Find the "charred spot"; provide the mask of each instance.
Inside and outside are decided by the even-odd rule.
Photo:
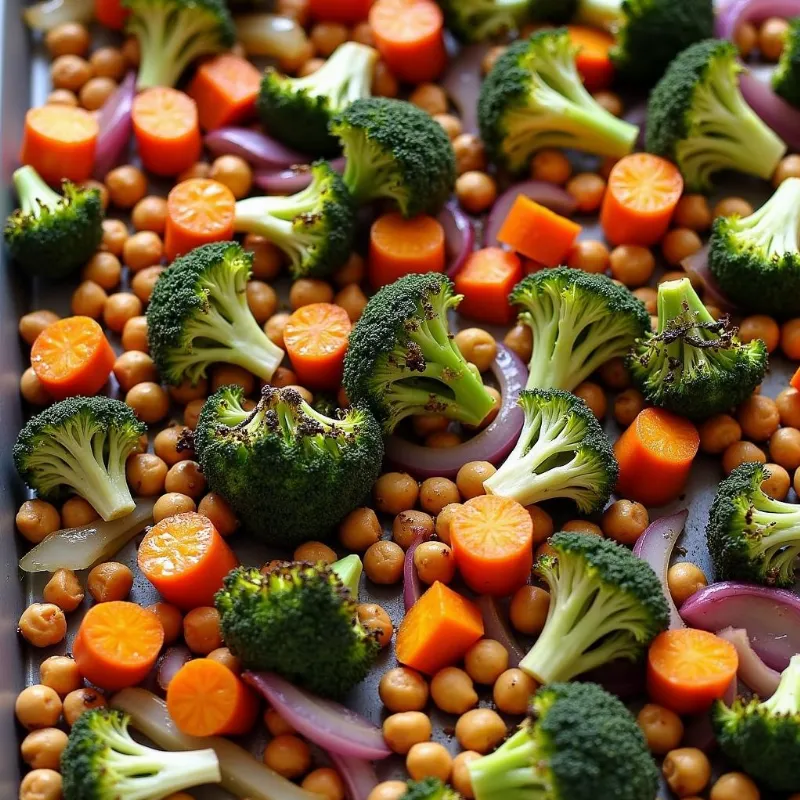
[[[194,450],[195,442],[194,432],[185,426],[181,431],[176,444],[176,448],[177,452],[192,451]]]
[[[414,342],[409,342],[406,350],[405,365],[409,370],[419,372],[424,372],[426,367],[426,362],[420,346]]]

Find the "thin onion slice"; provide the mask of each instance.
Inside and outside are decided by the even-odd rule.
[[[94,0],[46,0],[23,9],[23,17],[27,25],[32,29],[44,32],[49,31],[66,23],[90,23],[94,14]]]
[[[308,46],[308,39],[302,26],[290,18],[266,13],[254,13],[236,16],[235,20],[237,39],[242,45],[249,56],[262,56],[293,61],[302,57]]]
[[[771,697],[776,691],[781,678],[781,674],[767,666],[758,656],[751,646],[747,631],[743,629],[726,628],[716,634],[735,646],[739,658],[738,677],[747,687],[763,699]]]
[[[407,551],[404,558],[403,579],[403,595],[405,612],[408,612],[411,608],[419,599],[422,593],[422,586],[414,562],[414,555],[419,545],[431,537],[427,534],[419,533],[414,539]]]
[[[787,144],[790,150],[795,151],[800,150],[800,110],[787,102],[773,91],[771,85],[760,80],[751,72],[747,71],[740,75],[740,87],[742,95],[747,103],[762,120],[769,127]],[[800,8],[795,13],[800,16]]]
[[[119,163],[130,142],[132,129],[132,107],[135,94],[136,74],[130,71],[100,110],[98,121],[99,133],[97,141],[93,174],[98,180],[103,180],[108,172]]]
[[[281,195],[287,195],[294,194],[308,187],[312,179],[310,165],[297,165],[293,168],[282,170],[261,170],[256,172],[254,176],[254,183],[268,194]],[[344,172],[345,162],[344,158],[338,158],[329,162],[330,166],[336,171],[340,173]]]
[[[711,272],[709,262],[709,245],[705,244],[700,250],[681,261],[681,265],[688,275],[695,277],[701,281],[704,287],[705,294],[704,299],[718,306],[721,310],[728,311],[735,309],[734,305],[719,287],[715,278]]]
[[[193,658],[192,654],[186,646],[182,645],[169,647],[160,658],[156,675],[156,681],[161,690],[166,692],[170,683],[180,669]]]
[[[715,21],[715,37],[732,40],[741,23],[746,21],[755,22],[762,21],[770,17],[789,18],[800,16],[800,0],[732,0],[718,9]]]
[[[484,634],[486,638],[494,639],[504,646],[508,653],[509,659],[509,668],[516,668],[524,657],[525,653],[515,637],[500,610],[496,598],[486,595],[479,597],[476,601],[482,615],[484,626]]]
[[[445,231],[445,241],[449,265],[446,271],[447,277],[454,278],[462,268],[474,248],[475,240],[475,229],[473,221],[463,211],[457,202],[450,200],[437,218]]]
[[[442,81],[442,86],[458,110],[460,115],[464,133],[478,134],[479,130],[477,111],[479,94],[483,80],[482,73],[482,62],[491,46],[485,43],[480,43],[463,47],[455,58],[451,60],[447,71]]]
[[[241,127],[225,127],[210,132],[205,136],[204,143],[207,149],[215,156],[226,155],[238,155],[254,167],[269,170],[281,169],[308,163],[309,157],[287,147],[274,139],[257,130]]]
[[[371,793],[378,784],[378,779],[375,771],[371,763],[365,760],[344,756],[329,750],[329,756],[334,766],[344,780],[348,793],[348,800],[368,800]]]

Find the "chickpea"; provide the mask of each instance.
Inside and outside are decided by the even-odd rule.
[[[278,305],[278,298],[274,289],[268,284],[261,281],[252,280],[247,283],[246,294],[249,308],[257,322],[262,325],[276,312]]]
[[[422,439],[426,438],[432,434],[442,432],[448,429],[450,422],[447,418],[442,415],[436,414],[423,414],[412,415],[411,419],[412,427],[415,435]]]
[[[664,755],[678,746],[683,737],[684,727],[680,717],[672,711],[659,705],[650,703],[644,706],[640,711],[637,717],[637,722],[645,737],[649,749],[656,755]]]
[[[780,418],[776,403],[771,398],[758,394],[754,394],[739,407],[737,414],[738,421],[745,436],[756,441],[765,441],[779,428]]]
[[[524,715],[529,707],[530,699],[537,689],[536,681],[520,669],[512,668],[503,672],[496,680],[493,689],[493,700],[498,709],[505,714]]]
[[[739,329],[739,336],[743,343],[748,343],[756,339],[761,339],[765,344],[768,352],[771,353],[777,348],[780,340],[780,328],[775,320],[765,315],[753,315],[742,320]]]
[[[118,286],[120,282],[122,268],[119,259],[110,252],[97,251],[87,263],[81,274],[84,280],[94,283],[105,290],[112,290]]]
[[[800,392],[792,387],[787,387],[778,394],[776,400],[782,424],[787,426],[796,427],[800,427]]]
[[[285,348],[284,339],[284,332],[286,324],[289,318],[289,314],[284,312],[279,312],[270,317],[264,326],[265,333],[272,342],[281,348]]]
[[[212,651],[205,657],[211,660],[221,664],[237,675],[241,674],[242,668],[240,659],[233,655],[229,648],[223,646]]]
[[[125,264],[134,272],[160,264],[164,254],[164,247],[162,239],[158,234],[151,231],[143,230],[128,237],[123,247],[123,259]]]
[[[480,372],[486,372],[491,366],[497,354],[497,343],[491,334],[480,328],[467,328],[458,332],[455,336],[455,343],[466,360],[477,367]]]
[[[68,613],[74,611],[82,602],[85,595],[75,572],[69,569],[61,568],[55,571],[43,589],[43,598],[46,603],[55,605],[63,611]]]
[[[373,73],[371,92],[373,96],[379,97],[396,98],[400,89],[399,82],[384,61],[380,60],[376,63]]]
[[[463,132],[463,125],[461,121],[458,117],[448,113],[435,114],[433,118],[445,131],[449,139],[453,140]]]
[[[22,726],[28,730],[33,730],[52,727],[56,725],[62,713],[62,701],[55,690],[45,685],[38,684],[25,688],[18,696],[15,703],[15,712],[17,719]]]
[[[128,322],[134,319],[138,319],[138,335],[133,336],[138,347],[126,347],[126,349],[142,349],[141,345],[147,346],[146,320],[142,315],[142,303],[136,295],[128,292],[119,292],[109,296],[105,304],[103,312],[104,322],[109,329],[118,333],[123,332]]]
[[[293,390],[298,393],[303,400],[310,405],[312,405],[314,401],[314,396],[309,390],[302,386],[296,385],[289,385],[284,388],[294,389]]]
[[[661,243],[662,253],[667,263],[673,266],[678,266],[686,258],[692,255],[701,249],[703,244],[698,234],[690,228],[674,228],[667,233]]]
[[[791,480],[789,474],[785,468],[776,463],[768,463],[766,466],[770,477],[764,479],[761,484],[762,490],[771,497],[780,500],[784,500],[788,494],[789,489],[791,485]],[[774,436],[781,432],[779,430]]]
[[[469,764],[481,757],[479,753],[467,750],[460,753],[453,759],[452,770],[450,781],[454,789],[466,800],[473,800],[475,795],[472,786],[471,776],[469,770]]]
[[[455,726],[455,736],[463,749],[473,750],[481,754],[485,754],[491,751],[502,741],[506,734],[506,725],[500,716],[492,710],[479,708],[468,711],[460,717]]]
[[[47,392],[32,367],[28,367],[23,373],[20,379],[20,393],[24,400],[34,406],[43,406],[48,405],[52,402],[52,398]]]
[[[345,800],[346,792],[344,784],[342,779],[334,769],[327,767],[322,767],[314,770],[307,775],[302,782],[301,787],[308,792],[320,795],[327,800]]]
[[[51,727],[33,731],[26,736],[21,746],[21,757],[26,764],[33,769],[42,769],[59,770],[61,754],[67,743],[68,739],[67,734],[56,728]]]
[[[63,505],[61,511],[62,523],[65,528],[76,528],[85,526],[98,519],[100,515],[96,511],[84,498],[77,496],[72,496]]]
[[[599,525],[587,520],[579,519],[575,519],[564,523],[560,529],[564,532],[574,532],[586,535],[591,535],[603,537],[603,532]]]
[[[213,367],[211,381],[211,391],[213,392],[225,386],[232,385],[240,386],[247,397],[255,393],[256,386],[256,379],[254,375],[245,369],[237,365],[224,363],[219,363]]]
[[[568,159],[561,150],[553,149],[544,149],[537,152],[531,160],[531,178],[562,186],[566,184],[572,174],[572,167]]]
[[[428,539],[434,534],[434,520],[430,515],[424,512],[413,510],[400,512],[394,519],[392,528],[393,540],[406,551],[418,537]]]
[[[82,282],[74,291],[71,300],[71,309],[74,315],[87,316],[93,319],[97,319],[102,315],[108,296],[103,288],[92,281],[86,281]]]
[[[393,714],[387,717],[383,724],[383,733],[385,741],[392,751],[401,755],[406,755],[414,745],[430,740],[432,733],[431,721],[427,715],[419,711],[410,711]]]
[[[177,492],[195,499],[203,495],[206,489],[206,480],[198,463],[192,460],[184,460],[176,463],[168,470],[164,483],[164,487],[167,492]]]
[[[452,503],[443,508],[436,517],[435,525],[436,533],[439,539],[446,544],[450,545],[450,525],[454,516],[463,505],[459,503]]]
[[[679,606],[700,589],[707,585],[707,580],[702,570],[691,562],[678,562],[669,568],[667,576],[668,587],[673,601]]]
[[[104,219],[102,223],[103,234],[101,244],[101,249],[112,253],[118,257],[123,254],[124,245],[128,238],[128,229],[123,221],[115,219]]]
[[[402,800],[407,791],[407,782],[394,780],[380,783],[369,794],[367,800]]]
[[[487,164],[487,160],[483,143],[476,135],[469,133],[462,133],[454,139],[452,143],[456,159],[456,170],[458,175],[471,171],[485,171]]]
[[[466,671],[476,683],[484,685],[493,685],[498,678],[508,667],[509,655],[507,650],[500,642],[490,639],[481,639],[468,650],[464,657]]]
[[[610,264],[610,252],[604,243],[596,240],[582,240],[575,243],[567,259],[567,266],[590,273],[597,274],[605,273],[608,269]],[[526,326],[518,326],[528,330]]]
[[[800,177],[800,155],[796,154],[790,154],[782,159],[777,167],[772,179],[773,185],[777,188],[782,182],[791,177]]]
[[[127,68],[126,60],[121,50],[113,47],[101,47],[94,51],[90,56],[89,61],[93,69],[95,76],[109,78],[115,81],[120,81],[124,75]]]
[[[253,181],[253,173],[248,163],[241,156],[231,155],[223,155],[213,160],[208,177],[226,186],[232,193],[237,200],[246,197],[250,192]]]
[[[738,422],[731,416],[727,414],[718,414],[703,422],[699,427],[701,449],[706,453],[713,454],[719,454],[723,452],[731,445],[741,440],[742,430]]]
[[[346,263],[333,274],[333,280],[337,286],[344,288],[352,284],[359,284],[364,280],[366,273],[366,266],[364,258],[357,253],[352,252]]]
[[[510,606],[510,619],[514,628],[521,633],[532,636],[537,635],[541,632],[544,626],[550,605],[550,597],[549,592],[537,586],[527,585],[518,589],[513,595]]]
[[[702,792],[708,784],[711,777],[711,768],[708,758],[701,750],[693,748],[674,749],[667,753],[662,766],[662,772],[670,788],[680,797],[684,797]]]
[[[51,324],[61,319],[55,312],[48,310],[38,310],[25,314],[20,318],[18,326],[19,335],[28,345],[32,345],[40,333]]]
[[[105,177],[105,182],[109,192],[111,202],[116,206],[123,209],[133,208],[146,195],[147,187],[147,179],[142,171],[131,165],[124,165],[111,170]]]
[[[425,438],[425,446],[438,449],[444,449],[452,447],[456,447],[463,442],[462,438],[457,432],[446,430],[432,433]]]
[[[264,721],[268,731],[273,737],[285,734],[295,734],[296,730],[273,708],[268,708],[264,713]]]
[[[425,111],[432,116],[439,114],[446,114],[448,107],[448,101],[445,92],[440,86],[430,83],[425,83],[419,85],[413,90],[408,99],[413,104]]]
[[[80,688],[71,692],[65,697],[63,707],[64,718],[67,724],[71,727],[84,712],[90,710],[107,706],[107,702],[104,696],[94,689],[90,688]]]
[[[169,397],[165,390],[155,382],[145,381],[134,385],[126,392],[125,402],[144,423],[153,424],[162,420],[169,411]]]
[[[761,26],[758,39],[759,43],[759,50],[762,57],[765,61],[777,62],[782,54],[789,28],[788,22],[785,18],[773,17],[764,21]]]
[[[636,389],[627,389],[618,395],[614,402],[614,417],[621,427],[628,427],[645,407],[645,399],[641,392]]]
[[[602,525],[605,535],[621,544],[633,546],[648,526],[650,521],[647,509],[640,503],[623,499],[615,502],[605,510],[602,520]]]
[[[722,463],[725,474],[728,475],[738,466],[747,462],[753,462],[766,463],[766,456],[763,451],[751,442],[739,441],[728,446],[722,456]]]
[[[303,278],[295,281],[290,288],[289,297],[289,301],[292,311],[307,305],[317,303],[331,303],[334,295],[333,288],[324,280]]]
[[[366,506],[353,510],[339,525],[339,540],[343,547],[354,552],[363,552],[380,540],[382,533],[382,527],[374,511]]]
[[[381,647],[387,647],[394,633],[392,622],[388,614],[380,605],[373,603],[359,604],[357,610],[358,618],[362,625],[369,631],[374,633]]]
[[[193,400],[200,399],[204,401],[208,395],[209,391],[209,381],[204,377],[200,377],[194,385],[189,378],[184,379],[180,384],[168,387],[168,391],[171,398],[174,402],[180,405],[185,405]]]
[[[481,71],[484,76],[491,72],[496,62],[502,54],[506,52],[508,46],[500,45],[496,45],[489,48],[483,58],[481,65]]]
[[[776,469],[770,465],[776,487],[784,485],[783,476],[778,470],[793,470],[800,466],[800,430],[792,427],[784,427],[775,431],[769,439],[769,449],[770,455],[775,464]],[[788,491],[788,481],[785,489]],[[788,479],[788,474],[784,477]]]
[[[447,504],[460,502],[461,498],[456,483],[446,478],[435,478],[427,478],[420,487],[419,497],[421,506],[431,514],[435,515],[441,512]]]
[[[78,95],[81,105],[86,109],[90,111],[96,111],[100,109],[117,89],[117,83],[109,77],[98,76],[90,78],[81,88]]]
[[[34,603],[23,612],[18,623],[19,632],[28,643],[35,647],[46,647],[57,644],[65,639],[67,625],[63,611],[53,603]]]
[[[135,273],[131,279],[131,288],[134,294],[144,303],[148,303],[158,278],[165,269],[159,265],[154,265],[143,269]]]
[[[384,585],[390,585],[399,582],[402,577],[404,558],[404,552],[400,546],[391,541],[380,541],[371,545],[364,554],[364,569],[368,578],[374,583]]]
[[[90,33],[84,25],[76,22],[63,23],[48,31],[45,36],[45,44],[51,57],[56,58],[64,55],[85,56],[89,48],[90,42]]]
[[[727,197],[719,201],[713,209],[713,218],[734,216],[745,217],[753,213],[753,206],[747,201],[739,197]]]
[[[200,413],[204,405],[205,401],[202,397],[189,402],[184,409],[183,421],[185,426],[192,431],[196,428]]]
[[[533,524],[533,544],[537,545],[542,543],[554,533],[554,524],[550,515],[538,506],[532,505],[526,507]]]
[[[613,249],[610,254],[610,268],[612,277],[628,287],[640,287],[650,281],[655,268],[655,259],[653,255],[647,248],[637,245],[622,245]]]
[[[641,287],[633,291],[633,295],[643,302],[649,314],[654,315],[657,311],[657,291],[651,287]]]
[[[51,656],[41,663],[39,670],[40,683],[54,690],[59,696],[64,697],[82,686],[82,679],[76,663],[72,658],[65,656]]]
[[[381,678],[379,685],[379,695],[382,702],[387,709],[393,713],[411,711],[420,711],[424,709],[428,701],[429,687],[423,676],[415,670],[405,667],[397,667],[387,671]]]
[[[72,107],[77,107],[79,103],[77,95],[72,91],[65,89],[55,89],[49,93],[46,100],[46,104],[64,105]]]
[[[153,514],[154,522],[158,522],[170,516],[182,513],[193,512],[197,510],[196,504],[193,499],[185,495],[173,492],[165,494],[158,498],[154,505]]]
[[[52,61],[50,69],[51,81],[54,88],[59,89],[66,89],[77,93],[81,88],[92,76],[92,69],[88,61],[78,55],[66,54],[58,56]]]
[[[567,192],[573,196],[577,204],[576,209],[579,213],[593,213],[597,211],[602,203],[606,187],[606,181],[600,176],[593,173],[579,173],[570,179],[566,185]]]
[[[348,31],[345,25],[333,22],[319,22],[312,27],[309,36],[311,42],[318,53],[324,58],[328,57],[341,45],[348,40]]]
[[[350,40],[373,47],[375,46],[375,41],[371,26],[367,20],[356,24],[350,31]]]
[[[293,553],[293,560],[298,561],[303,561],[311,563],[323,562],[327,564],[332,564],[337,560],[337,556],[336,552],[322,542],[314,541],[310,541],[300,545]]]
[[[710,800],[760,800],[760,793],[755,783],[746,775],[740,772],[731,772],[722,775],[712,786],[710,794]]]
[[[289,734],[282,734],[273,738],[267,745],[263,754],[263,763],[287,779],[298,778],[307,772],[311,765],[311,754],[308,744],[297,736]]]
[[[168,468],[165,462],[157,455],[145,453],[131,455],[126,462],[126,478],[134,494],[143,497],[150,497],[160,495],[163,491]]]
[[[474,170],[461,173],[456,181],[455,190],[457,199],[464,210],[472,214],[480,214],[491,208],[497,197],[497,186],[495,180],[485,172]]]
[[[598,384],[589,381],[585,381],[576,387],[573,393],[584,401],[597,419],[603,419],[607,412],[607,400],[604,391]]]
[[[441,744],[434,742],[422,742],[413,745],[409,751],[406,760],[406,769],[413,780],[422,780],[430,777],[437,778],[445,782],[449,780],[452,767],[452,757],[446,748]]]
[[[63,783],[61,775],[56,770],[39,768],[31,771],[20,781],[19,800],[62,800],[63,795],[62,790]]]
[[[703,232],[710,228],[712,220],[712,214],[706,197],[701,194],[684,194],[679,201],[675,209],[674,222],[680,229],[687,229],[692,231]]]
[[[87,589],[96,603],[124,600],[129,594],[133,585],[133,573],[127,566],[118,562],[105,562],[98,565],[91,570],[87,578]]]
[[[297,374],[293,371],[285,367],[279,366],[275,371],[269,385],[278,388],[282,388],[297,385],[299,380]]]
[[[733,40],[739,50],[740,54],[743,59],[747,59],[756,47],[758,42],[758,32],[755,26],[748,21],[740,22],[734,33]]]
[[[162,197],[150,195],[142,198],[133,207],[131,218],[134,228],[138,231],[150,231],[162,236],[165,232],[167,213],[167,201]]]
[[[164,644],[168,645],[173,643],[178,639],[182,632],[183,624],[183,616],[181,612],[177,607],[162,601],[147,606],[147,609],[157,616],[164,630]]]
[[[204,656],[223,646],[220,625],[220,614],[214,607],[199,607],[193,609],[186,614],[183,621],[183,632],[186,645],[193,653]]]
[[[531,358],[533,345],[531,328],[523,324],[519,323],[512,327],[504,338],[504,344],[517,354],[526,364]]]
[[[451,548],[443,542],[423,542],[417,548],[414,554],[414,563],[420,580],[425,584],[430,585],[437,581],[448,585],[454,579],[456,566]]]
[[[464,464],[459,470],[456,477],[456,484],[462,498],[468,499],[485,494],[484,481],[488,480],[496,472],[496,468],[490,463],[485,461],[475,461]]]
[[[15,521],[18,530],[23,537],[33,544],[37,544],[50,534],[62,528],[59,511],[51,504],[39,499],[33,499],[24,502],[20,507],[16,515]]]
[[[356,284],[350,284],[339,291],[334,298],[334,304],[344,308],[351,322],[356,322],[362,315],[367,303],[368,299],[360,287]]]
[[[419,487],[416,481],[406,473],[391,472],[380,475],[373,488],[373,493],[376,507],[379,512],[396,515],[403,511],[413,509],[419,496]]]

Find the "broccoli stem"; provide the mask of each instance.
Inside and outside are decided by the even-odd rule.
[[[748,537],[748,547],[754,557],[764,557],[768,565],[767,572],[778,570],[782,577],[791,578],[794,573],[794,563],[800,552],[800,513],[795,506],[771,498],[762,492],[757,507],[750,508],[747,515],[747,521],[751,529],[756,531],[761,535]]]
[[[332,112],[340,110],[356,100],[369,95],[371,85],[373,68],[379,55],[374,48],[354,42],[347,42],[335,50],[321,68],[308,77],[294,80],[292,84],[293,91],[304,91],[311,97],[328,96]]]
[[[771,714],[792,716],[800,713],[800,655],[794,655],[791,659],[789,665],[783,672],[777,689],[771,698],[761,704],[761,708]]]
[[[800,241],[800,178],[793,177],[784,180],[769,200],[751,215],[736,222],[736,234],[743,237],[755,247],[764,248],[768,257],[782,256],[786,253],[798,252]]]
[[[39,218],[43,210],[52,209],[64,199],[46,184],[32,166],[25,166],[16,170],[13,174],[13,181],[20,200],[21,210],[25,213],[31,215],[35,218]]]
[[[576,17],[576,21],[582,24],[607,30],[612,33],[617,33],[624,23],[624,16],[621,6],[621,0],[581,0]]]
[[[359,594],[359,582],[363,569],[363,565],[360,557],[356,554],[352,554],[339,560],[331,565],[331,570],[337,575],[344,585],[350,592],[353,599],[357,601]]]
[[[346,165],[343,175],[343,180],[357,204],[363,204],[378,196],[384,196],[396,202],[402,208],[407,199],[402,185],[396,178],[397,166],[390,153],[384,152],[379,148],[371,147],[366,136],[359,132],[351,132],[341,135],[344,150],[347,155]]]

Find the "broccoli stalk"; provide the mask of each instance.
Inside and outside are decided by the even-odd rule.
[[[789,26],[781,55],[777,66],[772,76],[772,85],[773,91],[793,106],[800,108],[800,16],[789,21]]]

